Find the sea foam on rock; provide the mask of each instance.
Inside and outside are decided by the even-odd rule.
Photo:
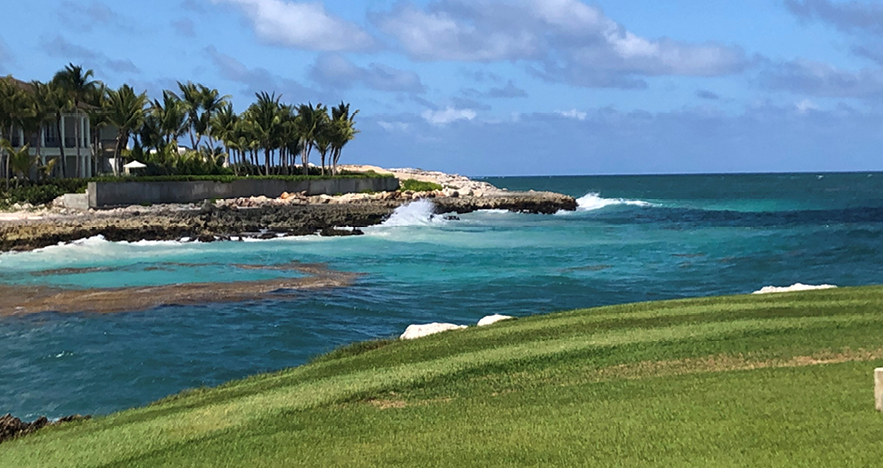
[[[455,330],[468,328],[464,326],[447,323],[432,323],[420,325],[416,324],[408,326],[405,332],[400,337],[401,340],[410,340],[424,337],[450,330]]]
[[[513,319],[514,317],[497,314],[484,317],[476,324],[480,327],[491,325],[503,321]]]
[[[785,287],[766,286],[759,290],[752,293],[753,294],[762,294],[779,293],[800,291],[819,290],[832,289],[837,288],[837,286],[828,284],[820,285],[808,285],[800,283],[797,283],[791,286]]]

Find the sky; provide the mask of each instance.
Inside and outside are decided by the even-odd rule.
[[[283,102],[336,104],[344,100],[361,111],[356,120],[361,133],[345,150],[341,162],[430,169],[473,175],[546,175],[767,172],[883,171],[883,1],[801,0],[431,0],[339,0],[323,1],[259,0],[154,0],[148,1],[30,0],[6,3],[0,33],[0,73],[24,80],[46,80],[70,62],[94,69],[95,77],[114,87],[126,83],[155,97],[185,81],[202,83],[230,95],[237,111],[243,111],[260,91],[281,94]]]

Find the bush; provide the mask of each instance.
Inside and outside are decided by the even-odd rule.
[[[443,189],[443,187],[437,183],[427,182],[418,181],[413,179],[409,179],[401,181],[400,191],[428,192],[429,191],[438,191]]]
[[[45,204],[66,193],[84,193],[87,185],[87,181],[82,179],[57,179],[34,184],[24,185],[17,187],[11,187],[8,191],[0,190],[0,206],[7,207],[17,203],[21,204],[28,203],[32,205],[40,205]]]

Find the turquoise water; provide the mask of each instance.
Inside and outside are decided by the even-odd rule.
[[[430,219],[431,206],[419,202],[400,211],[386,225],[367,229],[367,236],[343,238],[302,237],[265,241],[204,244],[169,242],[111,243],[96,238],[26,253],[0,254],[0,284],[53,285],[76,289],[214,282],[219,289],[227,283],[299,275],[292,272],[241,269],[235,264],[267,265],[294,261],[327,263],[331,269],[363,273],[351,287],[286,295],[271,294],[257,301],[161,307],[147,311],[110,314],[41,314],[0,318],[0,413],[10,412],[25,418],[83,413],[102,414],[146,403],[187,388],[215,385],[251,374],[299,365],[317,354],[349,342],[398,335],[411,323],[439,321],[469,324],[488,314],[525,315],[609,304],[708,295],[749,293],[768,285],[786,286],[797,282],[846,286],[883,283],[883,174],[857,174],[493,178],[489,182],[514,190],[552,190],[580,197],[581,211],[550,216],[487,212],[462,215],[459,220]]]

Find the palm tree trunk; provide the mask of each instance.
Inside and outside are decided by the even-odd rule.
[[[122,133],[119,131],[114,148],[114,165],[113,169],[115,177],[120,177],[120,154],[121,150],[120,147],[122,139]]]
[[[270,174],[270,150],[269,146],[265,148],[265,175],[269,176]]]
[[[60,163],[61,168],[60,170],[62,179],[66,178],[66,159],[64,149],[64,140],[63,136],[61,132],[61,117],[59,113],[56,118],[56,129],[58,142],[58,146],[60,155]]]

